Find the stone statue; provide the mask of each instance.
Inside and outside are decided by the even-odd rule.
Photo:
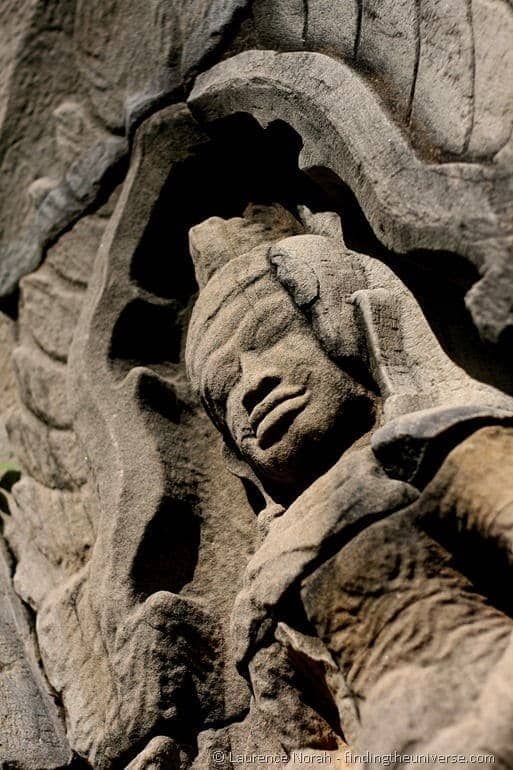
[[[436,484],[445,472],[445,493],[449,489],[447,463],[470,442],[506,440],[513,415],[512,399],[473,380],[446,357],[411,293],[386,265],[346,248],[337,215],[300,208],[298,218],[278,206],[250,206],[241,219],[211,218],[191,230],[190,245],[200,291],[189,326],[186,354],[188,375],[209,416],[223,436],[228,466],[243,480],[259,518],[262,541],[250,563],[233,612],[233,633],[240,670],[251,683],[255,704],[274,725],[287,752],[319,746],[351,761],[350,752],[372,752],[366,764],[379,766],[371,757],[396,751],[395,765],[409,765],[408,755],[419,751],[465,755],[481,751],[502,756],[511,738],[490,706],[478,731],[475,715],[510,643],[513,624],[482,589],[474,585],[465,559],[466,537],[450,541],[451,522],[442,522]],[[465,519],[465,501],[461,495],[459,515]]]
[[[379,764],[377,754],[399,754],[387,764],[419,764],[410,755],[459,756],[513,769],[511,604],[513,403],[513,233],[513,0],[7,0],[0,8],[0,464],[13,458],[21,476],[14,484],[0,475],[0,767],[24,770],[216,770],[254,769],[256,755],[271,754],[267,767],[346,763]]]

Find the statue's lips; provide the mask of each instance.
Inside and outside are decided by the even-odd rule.
[[[263,449],[273,444],[283,435],[295,418],[304,408],[309,400],[309,393],[303,388],[278,388],[259,404],[255,408],[251,414],[250,421],[258,443]]]

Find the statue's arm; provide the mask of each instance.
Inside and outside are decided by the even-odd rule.
[[[447,457],[436,475],[423,493],[419,501],[419,510],[431,517],[435,526],[440,525],[441,532],[453,530],[463,535],[471,535],[473,543],[477,538],[498,551],[511,567],[513,562],[513,429],[500,426],[490,426],[477,431],[456,447]]]
[[[249,563],[246,572],[243,587],[237,598],[232,618],[232,626],[238,660],[244,665],[274,626],[284,597],[301,584],[301,580],[361,529],[395,511],[406,507],[417,498],[418,490],[403,482],[391,479],[383,472],[370,449],[367,447],[344,456],[297,499],[284,514],[273,522],[266,538]]]

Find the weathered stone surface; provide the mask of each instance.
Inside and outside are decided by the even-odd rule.
[[[54,0],[48,3],[36,1],[10,4],[2,9],[5,16],[2,31],[17,29],[14,45],[2,46],[2,51],[9,52],[10,65],[2,73],[9,73],[2,102],[3,119],[0,131],[0,143],[2,158],[1,190],[2,202],[1,230],[3,243],[7,244],[20,237],[20,231],[30,217],[32,205],[26,190],[34,180],[40,177],[60,177],[63,171],[56,156],[51,128],[53,110],[63,101],[76,92],[77,78],[68,36],[72,27],[72,8]]]
[[[38,636],[47,675],[64,700],[71,746],[97,768],[135,760],[134,753],[157,733],[179,735],[180,752],[191,755],[195,731],[244,714],[249,697],[245,683],[237,674],[227,646],[229,615],[242,570],[254,543],[253,518],[241,490],[225,471],[218,442],[184,385],[183,364],[170,364],[169,353],[162,348],[163,359],[150,359],[158,372],[138,365],[129,335],[122,350],[116,342],[126,307],[140,294],[139,308],[149,303],[149,293],[133,281],[132,266],[173,162],[180,161],[205,141],[187,110],[180,105],[158,114],[139,130],[132,169],[104,238],[88,292],[89,300],[75,332],[69,363],[74,426],[90,461],[94,457],[92,473],[99,488],[97,537],[83,568],[60,582],[42,598],[38,616]],[[19,575],[26,592],[32,591],[27,570]],[[119,468],[119,487],[111,485],[113,468]],[[230,582],[230,591],[214,577],[221,574]]]
[[[14,341],[14,324],[6,317],[0,314],[0,380],[2,388],[2,400],[0,410],[0,464],[9,463],[13,458],[12,453],[12,449],[9,444],[5,426],[6,417],[14,406],[16,402],[16,385],[11,358]]]
[[[26,407],[44,422],[53,427],[64,429],[70,427],[71,417],[67,402],[66,377],[65,367],[60,363],[40,354],[37,350],[29,352],[26,348],[20,347],[13,352],[13,360],[21,398]]]
[[[466,256],[485,277],[467,296],[469,307],[482,334],[495,342],[512,321],[509,297],[511,252],[511,226],[505,207],[512,195],[511,174],[504,176],[497,166],[472,164],[427,164],[419,158],[367,85],[350,67],[318,54],[277,54],[270,52],[248,52],[222,63],[198,78],[189,100],[192,110],[199,119],[208,123],[241,112],[248,112],[264,124],[277,119],[285,121],[299,133],[304,144],[300,159],[301,168],[326,167],[347,183],[356,195],[373,229],[387,247],[405,253],[415,250],[452,251]],[[490,196],[490,186],[495,178],[500,195]],[[274,95],[271,103],[267,97],[270,89]]]
[[[307,50],[325,53],[352,64],[379,94],[396,119],[410,131],[413,142],[462,157],[492,158],[509,140],[513,115],[507,74],[513,27],[513,15],[508,3],[492,0],[447,3],[443,0],[429,0],[420,6],[412,0],[332,3],[328,0],[279,0],[275,2],[257,3],[253,11],[256,28],[261,47],[277,50]],[[490,70],[493,61],[494,77]]]
[[[128,149],[125,139],[116,134],[128,129],[180,90],[181,83],[214,55],[232,42],[248,0],[216,0],[215,4],[201,0],[171,3],[136,1],[128,10],[122,2],[78,2],[65,7],[60,0],[26,3],[2,9],[6,19],[2,84],[3,97],[0,118],[0,148],[2,159],[2,200],[0,260],[0,295],[11,294],[21,277],[37,267],[48,245],[98,201],[99,184],[103,194],[117,174]],[[33,211],[27,190],[39,178],[51,178],[53,187],[37,212]],[[39,127],[54,124],[54,134]]]
[[[370,526],[304,582],[302,593],[310,619],[321,631],[331,652],[345,670],[351,697],[356,700],[359,717],[352,743],[362,751],[389,752],[414,740],[420,753],[462,753],[474,750],[501,757],[507,767],[511,762],[511,728],[506,714],[511,713],[511,693],[498,684],[511,662],[511,618],[483,600],[474,584],[455,570],[455,563],[441,545],[426,534],[426,527],[440,541],[451,542],[449,532],[456,532],[463,548],[471,549],[474,537],[496,549],[495,560],[511,560],[511,476],[503,466],[512,446],[512,429],[489,427],[476,432],[450,453],[438,473],[409,512],[395,514],[385,522]],[[483,566],[469,562],[466,567],[475,580]],[[459,672],[466,670],[465,685],[451,671],[455,665]],[[348,712],[346,702],[341,702],[340,713]],[[456,563],[465,563],[465,555],[461,552]],[[408,699],[407,717],[403,707]]]
[[[8,295],[13,291],[21,278],[36,269],[42,259],[45,248],[59,235],[78,220],[89,208],[98,203],[100,196],[105,194],[105,190],[112,191],[109,182],[116,174],[126,155],[127,145],[123,139],[112,137],[95,143],[71,164],[62,182],[51,187],[39,202],[33,219],[21,239],[6,243],[0,255],[0,295]],[[64,154],[68,155],[66,145]]]
[[[479,533],[479,537],[493,542],[510,561],[512,552],[511,533],[513,512],[512,505],[512,481],[508,464],[503,462],[503,458],[508,457],[513,445],[513,430],[497,426],[484,428],[476,432],[450,453],[442,467],[423,494],[423,511],[450,523],[469,533]]]
[[[507,423],[513,415],[511,399],[473,381],[446,358],[426,324],[415,301],[385,265],[347,250],[332,218],[301,210],[304,234],[283,235],[270,224],[280,220],[250,208],[243,217],[223,226],[214,218],[191,230],[191,247],[201,289],[189,325],[186,355],[189,376],[211,418],[225,438],[237,473],[260,490],[260,516],[274,506],[266,537],[249,564],[233,612],[234,642],[241,672],[250,680],[257,707],[288,753],[320,747],[336,756],[338,740],[345,740],[357,752],[389,753],[411,745],[448,747],[447,730],[459,746],[476,753],[482,745],[471,729],[474,702],[486,697],[489,682],[497,678],[513,632],[511,617],[488,604],[486,594],[423,528],[429,507],[419,492],[453,447],[486,420]],[[490,754],[509,752],[510,731],[500,735],[501,720],[484,711],[480,714],[494,738],[485,744]],[[314,709],[307,717],[291,696],[297,689]],[[268,248],[264,248],[256,222],[267,221]],[[233,248],[236,229],[240,229],[241,254]],[[305,628],[297,604],[298,596],[310,625]],[[500,496],[493,507],[495,516],[503,509]],[[375,391],[366,391],[362,384],[373,380]],[[290,664],[303,678],[287,674]],[[405,708],[410,692],[419,696]],[[453,451],[457,456],[472,438]],[[213,266],[211,241],[217,243]]]
[[[26,183],[5,176],[8,191],[26,189],[38,177],[62,178],[70,158],[69,147],[84,147],[84,162],[99,131],[121,130],[128,115],[130,126],[180,89],[180,83],[205,67],[226,47],[271,47],[277,50],[314,50],[347,62],[383,100],[394,119],[408,131],[410,140],[430,156],[434,149],[445,157],[490,161],[496,156],[502,170],[510,168],[509,140],[513,118],[507,72],[513,17],[510,5],[499,0],[479,0],[449,4],[442,0],[424,3],[420,11],[410,0],[389,4],[330,3],[325,1],[257,3],[251,10],[245,0],[220,0],[214,4],[196,0],[191,4],[135,4],[128,14],[117,1],[98,8],[85,2],[63,14],[54,32],[65,54],[57,62],[48,56],[38,62],[53,103],[37,105],[41,118],[55,116],[56,154],[46,139],[41,143],[41,159],[47,166],[27,180],[29,145],[34,142],[31,131],[26,131],[6,169],[19,168]],[[19,239],[20,227],[12,229],[17,237],[5,236],[5,290],[11,290],[20,275],[41,259],[41,245],[29,230]],[[15,90],[19,79],[25,81],[12,105],[10,118],[18,131],[28,126],[16,122],[35,74],[35,61],[11,54],[12,86]],[[32,26],[36,41],[60,13],[56,8],[27,8],[18,27],[13,20],[14,40],[25,23]],[[484,334],[496,337],[508,321],[483,317],[484,300],[474,294],[472,298],[473,313]],[[145,57],[133,57],[133,49],[145,49]],[[14,219],[19,223],[21,208],[17,200]],[[70,211],[76,204],[69,202],[63,208]],[[49,229],[59,226],[61,214]],[[78,90],[81,98],[69,97]]]
[[[21,597],[37,610],[47,594],[82,567],[94,541],[96,508],[93,503],[92,484],[86,484],[85,454],[79,447],[73,429],[67,389],[68,371],[65,363],[82,302],[82,296],[105,223],[97,216],[85,219],[65,237],[65,243],[50,250],[48,263],[28,279],[27,296],[19,317],[19,343],[12,355],[21,407],[12,410],[8,425],[12,431],[11,444],[22,466],[31,469],[32,478],[26,476],[12,491],[10,516],[6,521],[6,533],[18,562],[14,580]]]
[[[449,9],[444,0],[429,0],[421,5],[419,24],[419,56],[412,110],[412,121],[419,124],[428,133],[428,141],[435,146],[442,146],[455,155],[464,155],[468,147],[474,112],[474,60],[473,25],[466,0],[456,0]]]
[[[59,16],[59,2],[35,3],[26,9],[24,46],[20,46],[14,59],[0,146],[2,150],[3,215],[0,219],[2,233],[0,275],[1,294],[8,294],[14,290],[20,277],[37,267],[47,246],[103,195],[115,176],[127,150],[125,139],[111,135],[91,113],[81,94],[77,81],[78,76],[68,38],[72,24],[70,9]],[[51,128],[42,134],[37,127],[39,122]]]
[[[20,320],[21,332],[33,337],[41,348],[50,356],[60,361],[66,361],[71,343],[74,329],[76,325],[81,308],[82,298],[79,293],[59,286],[46,275],[40,273],[29,276],[25,279],[22,286],[22,299],[20,311]]]
[[[36,770],[90,767],[94,770],[288,768],[317,764],[357,764],[354,753],[399,754],[397,769],[419,764],[407,752],[427,752],[431,768],[447,763],[435,756],[486,753],[480,764],[513,768],[511,717],[511,473],[513,404],[508,352],[513,317],[511,85],[513,8],[507,0],[332,0],[132,0],[39,0],[2,7],[0,98],[0,295],[5,321],[0,328],[0,429],[10,411],[4,456],[12,470],[0,473],[0,509],[12,561],[0,576],[0,644],[9,665],[0,671],[0,767]]]
[[[419,38],[418,21],[419,5],[413,0],[401,0],[401,2],[373,0],[363,4],[363,8],[355,53],[358,63],[381,79],[383,84],[381,88],[396,120],[407,124],[411,119],[414,98],[417,99],[416,86],[416,69],[419,64],[419,47],[421,43]]]
[[[165,770],[170,767],[176,768],[178,770],[185,770],[191,765],[187,756],[172,739],[164,737],[158,737],[151,740],[145,749],[127,766],[127,770]]]
[[[414,742],[422,754],[439,745],[448,751],[476,753],[482,749],[481,737],[468,731],[466,722],[486,689],[487,683],[501,665],[501,659],[511,640],[511,619],[489,605],[451,565],[450,557],[421,532],[411,527],[407,514],[397,513],[382,523],[374,524],[356,537],[306,582],[303,593],[307,614],[334,658],[349,690],[339,704],[342,726],[347,721],[355,731],[345,730],[351,744],[359,751],[390,752]],[[500,755],[509,747],[510,733],[501,740],[494,734],[495,748],[487,741],[486,749]],[[489,723],[489,734],[496,732],[495,717],[491,710],[480,715]],[[445,740],[444,732],[452,730],[454,749]],[[351,708],[358,716],[357,720],[344,718]],[[378,761],[368,764],[378,768]]]
[[[38,667],[35,641],[30,626],[27,614],[11,585],[10,566],[6,547],[2,538],[0,542],[0,761],[3,767],[20,767],[32,770],[52,770],[66,766],[71,759],[71,753],[57,707]]]
[[[24,42],[24,34],[30,22],[31,15],[36,2],[35,0],[26,0],[20,3],[13,0],[3,6],[3,14],[2,35],[0,48],[1,52],[0,67],[1,74],[0,79],[0,125],[2,125],[8,103],[10,82],[17,57],[22,49]]]
[[[167,591],[156,592],[138,606],[113,633],[114,648],[106,654],[102,629],[95,621],[97,614],[87,583],[87,570],[52,596],[38,615],[38,631],[45,668],[54,687],[64,695],[70,741],[77,754],[88,757],[93,767],[109,767],[132,754],[143,738],[149,739],[157,731],[170,731],[178,723],[209,711],[216,721],[222,718],[222,702],[219,697],[221,639],[216,631],[213,617],[197,602],[174,596]],[[192,753],[185,732],[184,753]],[[125,688],[130,697],[120,697],[120,688]]]
[[[59,430],[48,427],[37,420],[27,411],[21,409],[13,412],[7,422],[7,430],[11,444],[21,464],[35,479],[51,488],[66,489],[75,489],[85,483],[87,477],[86,458],[73,433],[67,430]]]
[[[106,225],[105,220],[99,217],[90,216],[81,219],[73,228],[62,236],[53,247],[49,249],[46,262],[63,277],[73,284],[77,284],[84,288],[86,287],[90,278],[94,262]]]
[[[468,151],[476,157],[489,156],[498,153],[510,143],[512,122],[510,106],[513,102],[511,91],[511,42],[513,38],[513,21],[510,7],[506,4],[497,3],[490,0],[476,0],[472,3],[473,21],[475,28],[480,34],[475,35],[475,61],[476,65],[474,89],[474,121],[468,145]],[[496,84],[501,83],[501,88],[491,87],[491,83]],[[488,40],[493,40],[493,45],[489,45]]]
[[[12,498],[9,516],[5,518],[6,535],[17,559],[17,566],[13,581],[21,597],[34,609],[38,609],[46,595],[64,579],[72,575],[82,567],[94,542],[96,532],[95,511],[92,492],[65,492],[61,489],[52,490],[28,477],[25,477],[12,488]]]

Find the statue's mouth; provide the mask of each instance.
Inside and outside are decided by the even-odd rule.
[[[250,416],[250,422],[255,434],[258,444],[264,450],[278,441],[288,429],[296,417],[306,406],[310,397],[308,392],[305,388],[279,387],[274,390],[254,408]]]

